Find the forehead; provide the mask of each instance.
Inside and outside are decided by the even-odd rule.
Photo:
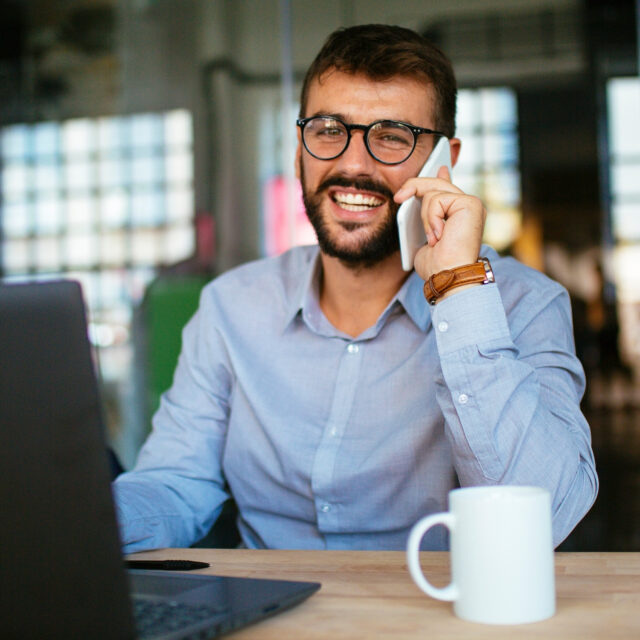
[[[387,80],[374,80],[362,74],[351,74],[332,69],[314,79],[310,84],[305,116],[324,114],[340,115],[350,122],[364,124],[381,119],[401,120],[416,125],[430,128],[434,126],[434,115],[435,93],[432,84],[405,76],[395,76]]]

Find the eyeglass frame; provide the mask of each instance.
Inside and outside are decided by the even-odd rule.
[[[302,141],[307,152],[313,157],[319,160],[333,160],[341,156],[347,149],[351,141],[351,134],[352,130],[359,130],[363,131],[363,139],[367,150],[370,156],[375,160],[385,165],[392,166],[401,164],[409,159],[413,153],[417,144],[418,136],[422,134],[429,134],[447,137],[443,132],[417,126],[402,121],[387,119],[376,120],[368,125],[358,124],[350,124],[346,123],[339,117],[328,115],[317,115],[296,119],[296,125],[300,128]],[[394,162],[383,161],[374,154],[369,146],[368,135],[372,128],[381,123],[390,123],[396,125],[401,125],[409,129],[413,135],[413,145],[407,156],[402,160]],[[304,132],[305,127],[310,121],[316,119],[329,119],[334,120],[344,126],[347,132],[347,140],[343,149],[337,155],[326,158],[320,157],[311,152],[306,143]]]

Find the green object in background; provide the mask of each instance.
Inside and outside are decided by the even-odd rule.
[[[150,284],[145,294],[143,308],[145,330],[147,394],[147,425],[159,405],[160,397],[171,385],[182,342],[182,329],[197,309],[201,290],[210,279],[202,276],[190,276],[170,275],[161,276]]]

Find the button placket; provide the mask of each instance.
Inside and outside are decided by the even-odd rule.
[[[311,477],[312,489],[316,505],[319,530],[336,530],[338,515],[332,502],[340,489],[335,485],[334,470],[342,439],[352,408],[359,382],[360,365],[363,352],[362,346],[351,341],[344,348],[335,380],[335,388],[331,408],[324,432],[315,455]]]

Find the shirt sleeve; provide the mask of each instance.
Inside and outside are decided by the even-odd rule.
[[[143,447],[133,470],[118,477],[112,486],[124,552],[132,552],[152,548],[189,546],[205,535],[217,518],[228,495],[222,467],[222,460],[229,413],[229,399],[233,382],[231,368],[224,343],[216,329],[212,305],[205,288],[199,310],[183,330],[183,346],[171,389],[162,397],[160,406],[153,420],[153,430]]]
[[[569,299],[566,290],[549,280],[541,289],[511,296],[506,306],[497,285],[478,286],[448,297],[433,307],[432,316],[443,376],[437,383],[437,399],[445,417],[446,433],[452,448],[455,467],[461,486],[496,484],[532,485],[548,488],[552,497],[554,543],[557,547],[594,503],[598,485],[589,427],[579,408],[585,384],[583,368],[575,355]]]

